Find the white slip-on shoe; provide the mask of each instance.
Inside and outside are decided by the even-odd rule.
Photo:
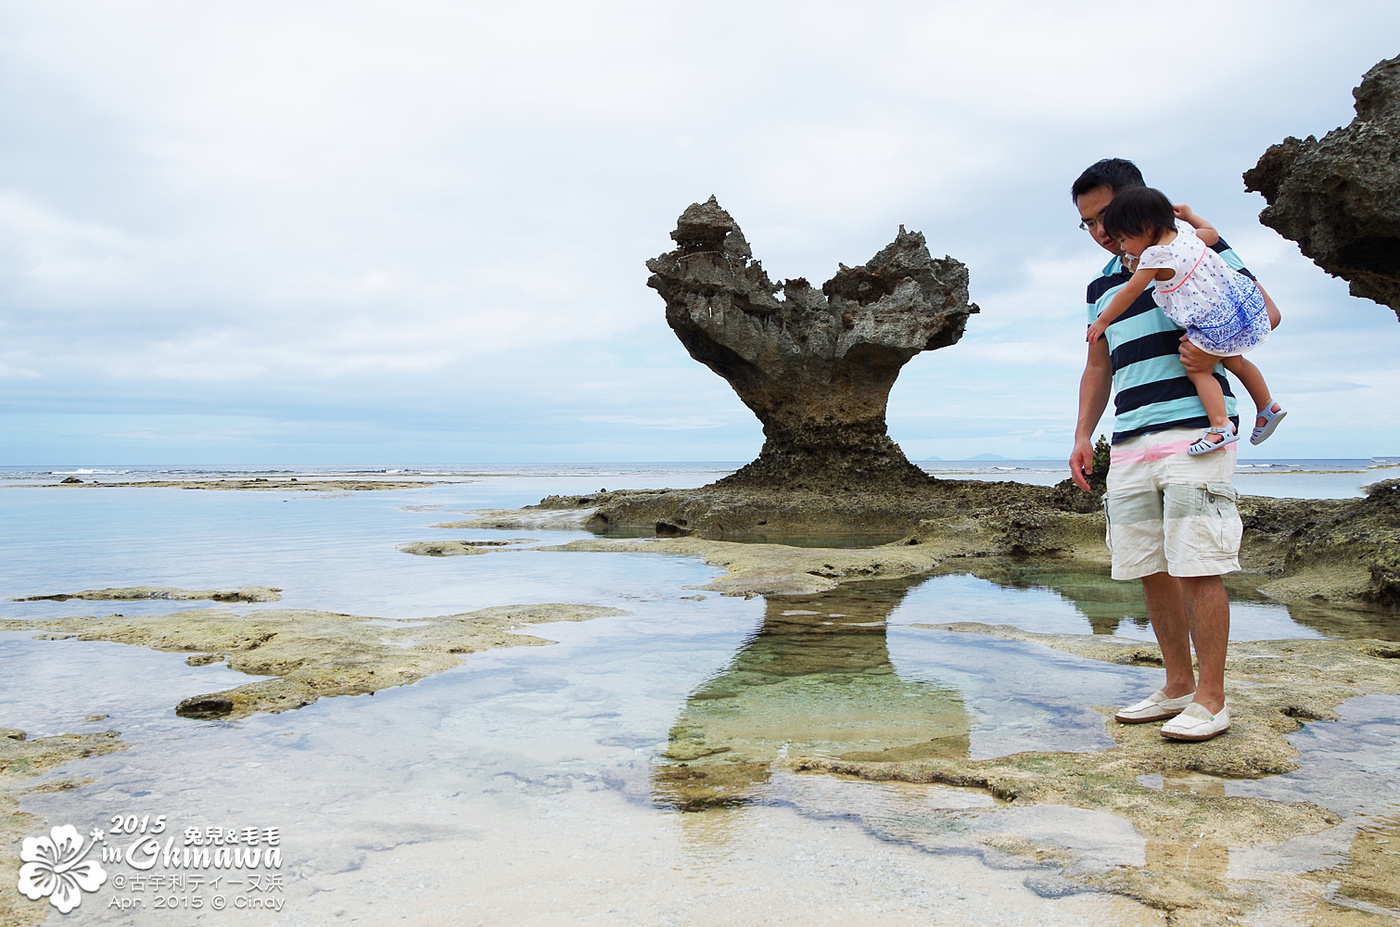
[[[1169,739],[1197,742],[1211,739],[1229,730],[1230,722],[1227,708],[1223,707],[1219,712],[1213,714],[1198,703],[1193,702],[1176,717],[1166,723],[1161,730],[1162,736]]]
[[[1160,721],[1176,716],[1192,703],[1194,693],[1170,699],[1159,689],[1146,699],[1125,708],[1115,715],[1115,721],[1126,724],[1133,724]]]

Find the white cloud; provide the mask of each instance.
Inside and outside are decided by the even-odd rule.
[[[12,285],[65,292],[104,290],[130,285],[139,272],[140,243],[122,230],[66,216],[19,190],[0,190],[0,248],[10,256]]]
[[[442,428],[529,448],[644,447],[658,430],[702,435],[716,447],[750,447],[758,428],[725,383],[687,359],[670,332],[641,262],[663,250],[678,212],[714,192],[742,225],[771,275],[820,281],[882,248],[901,222],[926,234],[932,251],[966,260],[981,310],[961,344],[910,364],[892,394],[891,421],[929,426],[928,409],[954,396],[958,414],[936,416],[940,427],[1036,453],[1060,453],[1082,362],[1083,288],[1104,257],[1073,225],[1066,187],[1084,164],[1109,153],[1137,157],[1154,181],[1206,208],[1285,308],[1285,324],[1257,360],[1289,394],[1348,396],[1345,407],[1320,400],[1299,450],[1328,446],[1328,431],[1344,429],[1395,445],[1400,419],[1385,400],[1399,328],[1389,312],[1350,298],[1279,237],[1253,223],[1259,198],[1240,194],[1238,174],[1271,141],[1328,129],[1349,117],[1349,89],[1400,28],[1400,10],[1373,5],[1187,1],[1180,15],[1213,25],[1183,42],[1134,39],[1129,15],[1098,3],[724,2],[700,5],[410,2],[77,3],[6,4],[0,79],[26,91],[0,99],[8,136],[0,167],[0,375],[16,386],[6,412],[55,407],[161,415],[160,441],[200,443],[256,408],[257,441],[356,443],[413,421],[416,435]],[[95,449],[118,439],[85,423]]]

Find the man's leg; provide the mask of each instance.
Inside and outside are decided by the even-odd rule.
[[[1196,688],[1195,702],[1213,713],[1217,713],[1225,706],[1224,677],[1230,618],[1228,597],[1220,576],[1183,577],[1179,581],[1191,642],[1194,647],[1199,668],[1199,682]]]
[[[1181,581],[1162,571],[1142,578],[1143,592],[1149,618],[1163,657],[1167,678],[1162,691],[1169,698],[1180,697],[1197,690],[1190,649],[1191,635],[1190,613],[1187,608]]]

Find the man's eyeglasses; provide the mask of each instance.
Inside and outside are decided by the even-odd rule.
[[[1089,218],[1081,221],[1078,225],[1079,230],[1093,231],[1101,226],[1101,220],[1098,218]]]

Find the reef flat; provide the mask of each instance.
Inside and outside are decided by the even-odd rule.
[[[0,727],[0,871],[6,880],[6,890],[0,893],[0,927],[17,927],[41,923],[48,912],[47,907],[26,903],[10,886],[14,885],[20,869],[19,847],[24,837],[38,832],[44,822],[37,816],[20,811],[17,804],[26,793],[64,791],[81,787],[93,780],[73,777],[50,779],[34,785],[31,780],[77,759],[124,751],[130,746],[121,740],[119,732],[109,731],[59,735],[30,740],[23,730]],[[100,716],[89,720],[101,720]]]
[[[66,488],[173,488],[193,490],[331,492],[358,491],[383,491],[422,488],[434,485],[431,481],[380,480],[370,479],[344,479],[267,478],[168,480],[99,481],[85,481],[72,476],[51,486]]]
[[[927,486],[871,491],[818,488],[777,491],[712,485],[690,490],[611,491],[579,496],[552,496],[519,513],[489,512],[475,520],[450,523],[441,527],[584,527],[602,534],[653,534],[659,538],[696,537],[710,540],[781,541],[788,537],[859,536],[897,540],[870,548],[888,557],[893,548],[920,547],[932,561],[1009,557],[1038,560],[1108,563],[1099,493],[1082,493],[1067,481],[1050,488],[1010,482],[929,480]],[[1354,606],[1392,608],[1400,604],[1400,479],[1372,484],[1363,499],[1303,500],[1242,497],[1239,506],[1244,527],[1240,564],[1246,572],[1258,575],[1263,593],[1280,601],[1326,601]]]
[[[194,609],[161,616],[109,616],[0,621],[0,630],[31,630],[50,638],[72,637],[137,645],[160,651],[190,652],[189,665],[227,664],[228,668],[251,675],[271,677],[219,692],[186,698],[174,709],[182,716],[199,719],[235,719],[259,712],[278,712],[303,707],[323,697],[370,694],[388,687],[406,685],[459,664],[463,655],[497,647],[544,645],[549,641],[518,632],[530,623],[584,620],[620,612],[612,608],[584,605],[542,604],[494,607],[461,614],[406,620],[394,620],[308,610],[278,609],[241,614],[218,609]]]
[[[68,593],[14,597],[11,601],[21,602],[78,600],[103,601],[174,600],[185,601],[204,600],[222,602],[268,602],[280,600],[280,589],[254,586],[207,590],[188,590],[169,587],[139,586],[135,587],[109,588]]]
[[[790,769],[889,781],[936,783],[982,789],[1008,803],[1061,805],[1106,812],[1128,820],[1149,843],[1145,865],[1104,871],[1087,868],[1062,848],[1050,849],[1031,840],[991,840],[998,849],[1062,865],[1065,878],[1086,888],[1123,894],[1169,914],[1171,924],[1216,924],[1247,915],[1287,897],[1294,908],[1312,908],[1330,924],[1367,923],[1366,907],[1400,908],[1400,855],[1388,846],[1400,824],[1390,820],[1388,833],[1367,833],[1354,842],[1346,889],[1373,901],[1336,905],[1326,889],[1340,873],[1323,871],[1289,879],[1226,880],[1229,856],[1315,834],[1343,823],[1343,817],[1315,803],[1226,795],[1226,783],[1287,773],[1296,768],[1297,750],[1284,738],[1308,721],[1337,720],[1336,706],[1363,693],[1400,695],[1400,645],[1382,640],[1232,641],[1227,668],[1227,694],[1233,726],[1227,735],[1206,743],[1185,745],[1164,740],[1153,725],[1119,725],[1110,719],[1119,706],[1096,706],[1117,746],[1097,753],[1027,752],[985,760],[933,757],[891,762],[812,757],[788,759]],[[1095,660],[1121,664],[1161,664],[1155,645],[1089,635],[1045,635],[1005,626],[957,623],[921,627],[1031,642]],[[1366,872],[1365,884],[1358,889],[1353,872]]]

